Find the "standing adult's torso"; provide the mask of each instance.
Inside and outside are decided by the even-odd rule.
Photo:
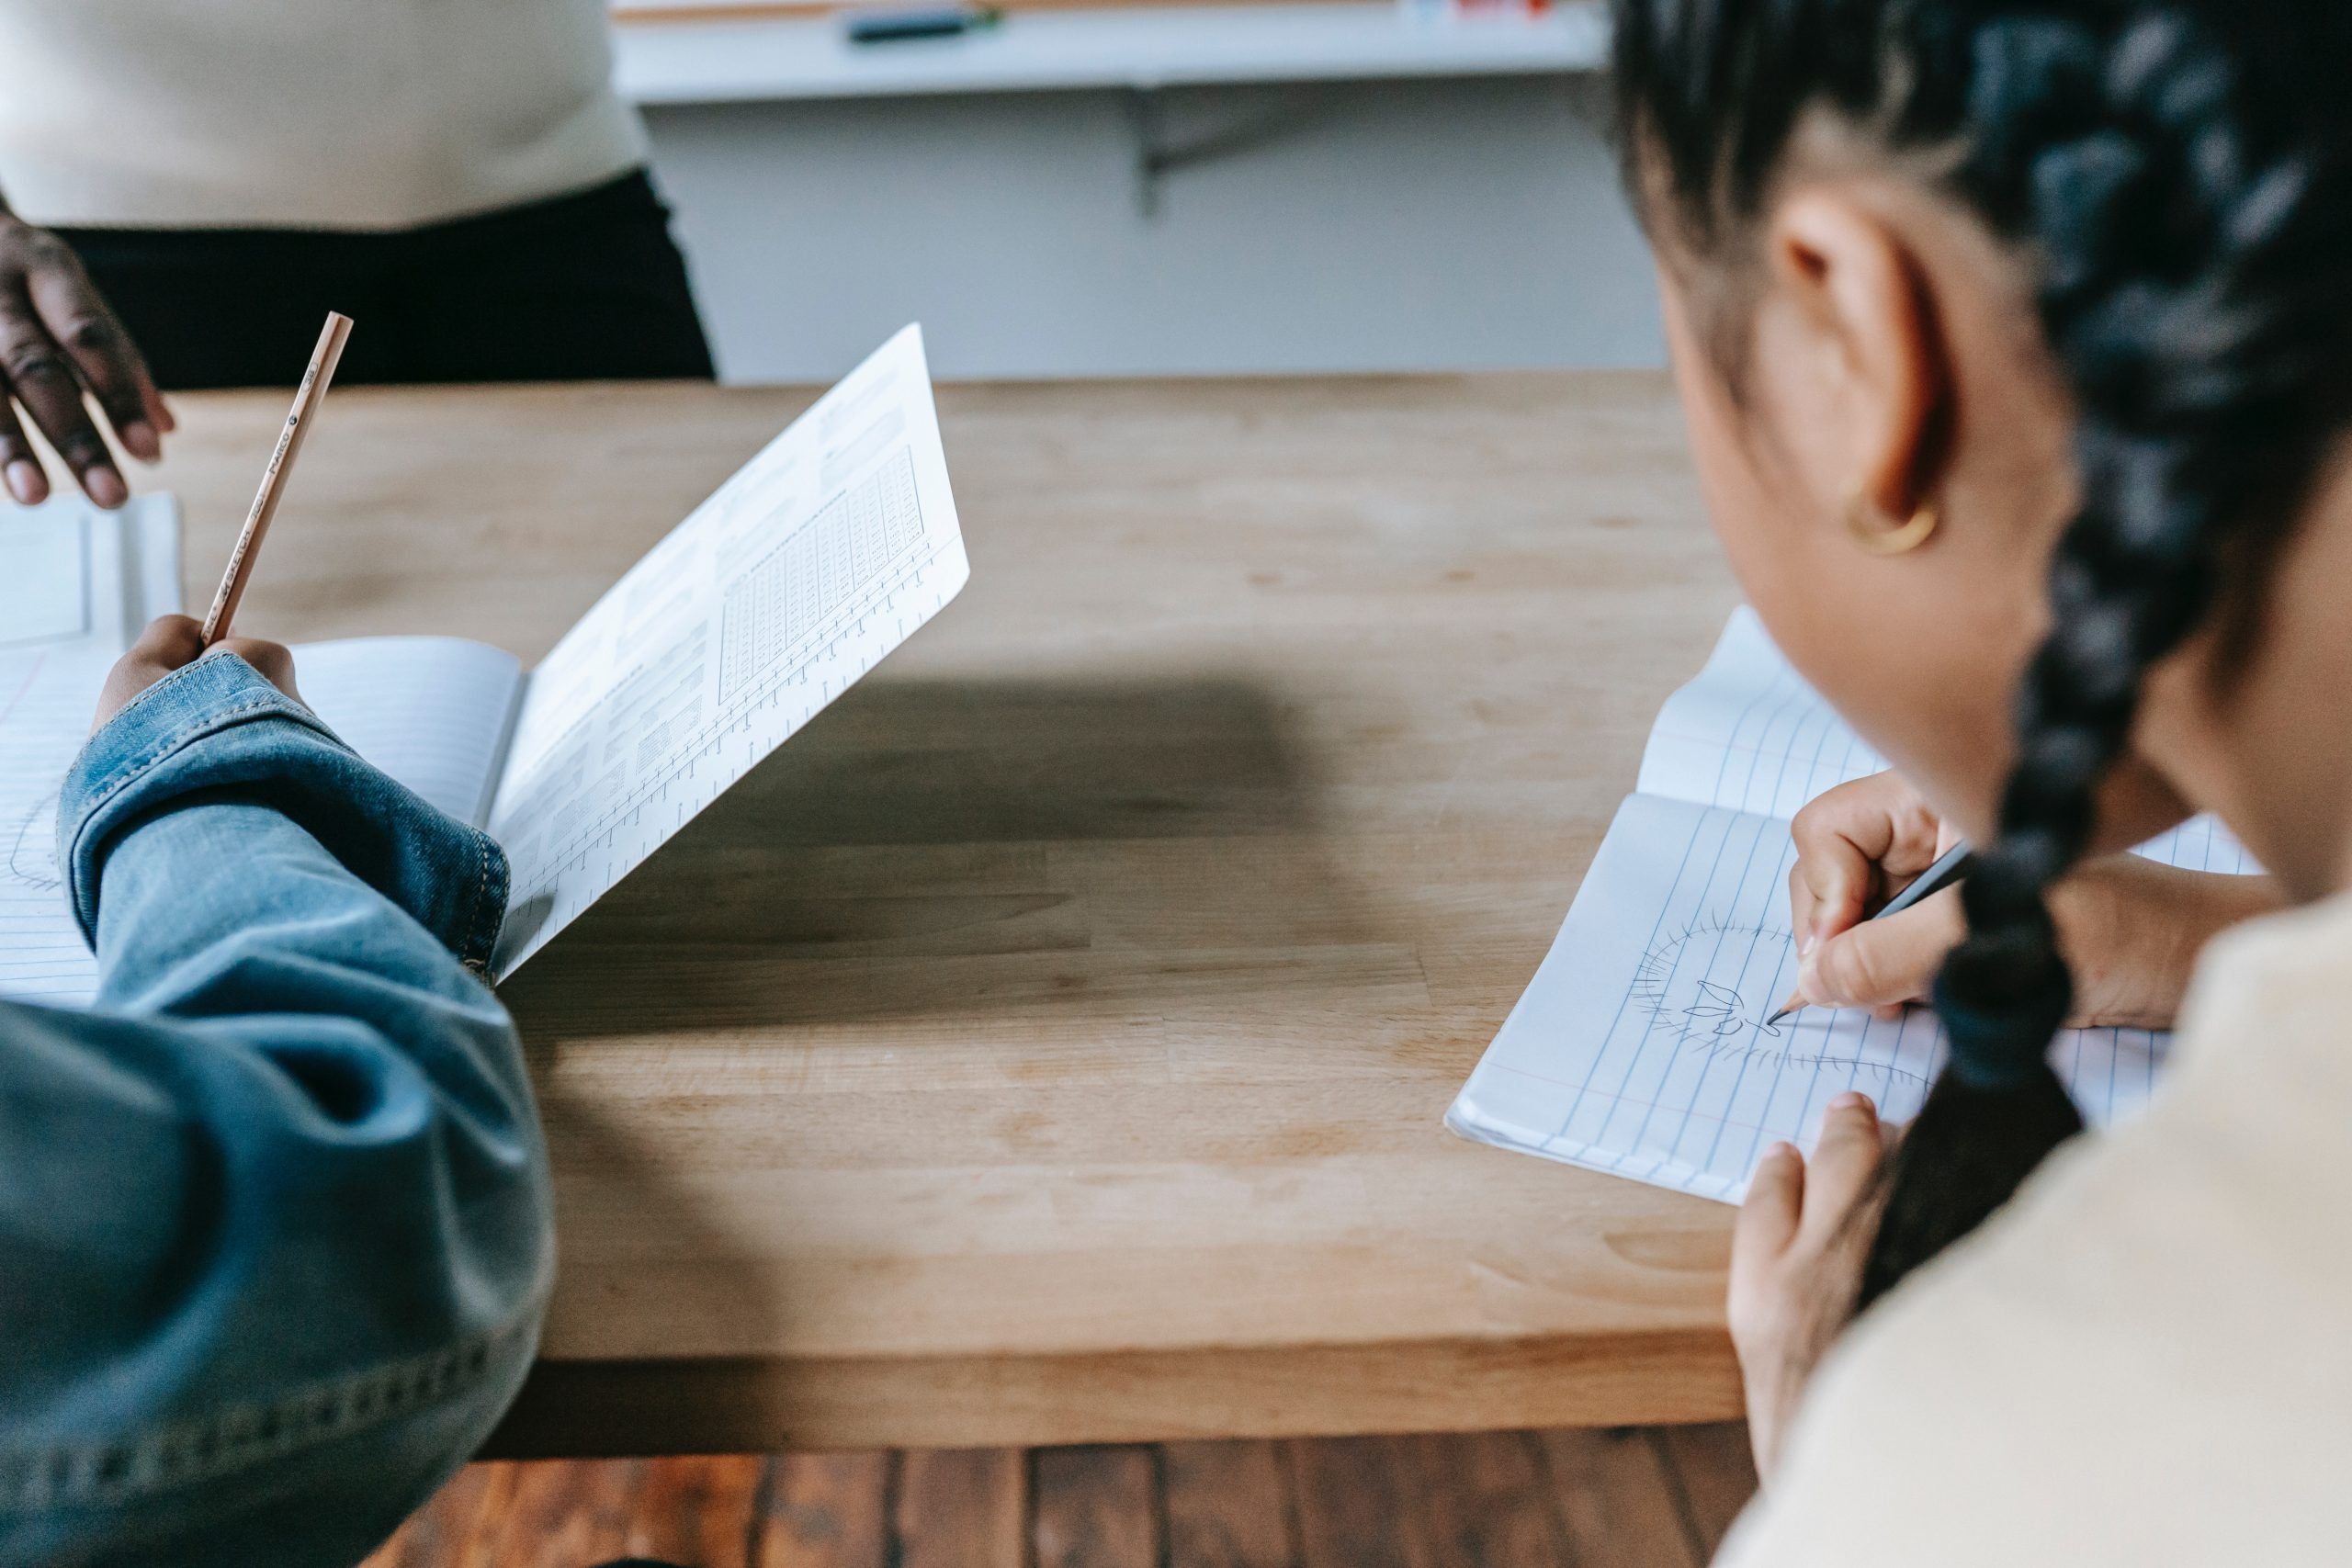
[[[611,88],[605,0],[0,0],[0,192],[28,220],[58,226],[398,229],[586,188],[642,162],[642,131]]]

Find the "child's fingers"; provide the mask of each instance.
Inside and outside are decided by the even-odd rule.
[[[200,625],[186,615],[165,615],[149,623],[130,648],[112,667],[104,683],[93,719],[93,732],[103,726],[130,700],[167,675],[193,661],[202,651]]]
[[[1805,862],[1801,858],[1790,867],[1789,892],[1791,909],[1791,930],[1793,934],[1801,964],[1808,956],[1820,939],[1815,931],[1820,901],[1807,877]]]
[[[288,695],[301,701],[296,686],[294,664],[289,649],[278,643],[253,638],[232,637],[220,640],[207,651],[207,656],[228,654],[241,658],[266,679]]]
[[[1885,1155],[1884,1138],[1874,1103],[1865,1095],[1849,1091],[1833,1100],[1825,1112],[1821,1133],[1807,1174],[1800,1231],[1805,1238],[1820,1245],[1831,1239],[1865,1190]]]
[[[1791,827],[1798,858],[1792,874],[1792,914],[1801,952],[1860,922],[1878,891],[1932,864],[1942,824],[1935,813],[1899,774],[1883,773],[1843,784],[1816,797],[1798,813]],[[1795,909],[1794,891],[1801,886],[1809,891],[1812,902],[1805,912]]]
[[[1882,1009],[1898,1006],[1926,997],[1945,957],[1964,935],[1965,919],[1956,889],[1947,889],[1891,918],[1863,922],[1819,942],[1804,963],[1798,987],[1809,1004],[1825,1007]]]
[[[297,703],[303,701],[296,685],[292,654],[283,645],[254,638],[230,637],[205,649],[200,624],[189,616],[175,615],[160,617],[148,625],[129,651],[113,667],[103,688],[94,721],[94,731],[113,717],[131,698],[175,671],[211,654],[234,654]]]
[[[1832,801],[1825,795],[1802,809],[1791,827],[1798,855],[1791,874],[1792,927],[1801,955],[1809,957],[1814,945],[1861,919],[1870,892],[1875,885],[1879,854],[1854,835],[1857,824],[1819,809]]]
[[[1734,1226],[1733,1270],[1736,1276],[1784,1252],[1798,1232],[1806,1190],[1806,1166],[1803,1155],[1791,1144],[1780,1143],[1768,1149],[1756,1168]]]
[[[202,651],[201,625],[186,615],[167,615],[152,621],[136,639],[127,656],[155,663],[168,670],[180,668],[197,658]]]

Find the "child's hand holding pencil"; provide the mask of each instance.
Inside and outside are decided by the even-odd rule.
[[[202,658],[230,656],[240,658],[290,698],[301,703],[291,651],[281,644],[254,638],[229,637],[205,646],[199,623],[185,615],[172,615],[153,621],[125,655],[113,666],[103,687],[92,726],[93,734],[113,718],[130,700],[172,673]]]
[[[111,671],[102,692],[92,729],[100,728],[137,694],[199,658],[216,655],[238,656],[290,697],[300,702],[290,651],[279,643],[232,637],[232,624],[294,464],[329,385],[353,324],[348,317],[331,312],[266,466],[260,489],[240,533],[216,595],[202,624],[184,615],[167,615],[153,621]]]
[[[1927,998],[1944,957],[1963,935],[1965,923],[1954,878],[1916,901],[1904,896],[1965,864],[1956,834],[1905,780],[1889,771],[1828,790],[1804,808],[1792,823],[1798,857],[1790,879],[1792,921],[1800,957],[1798,986],[1781,1016],[1801,1008],[1868,1009],[1886,1016]],[[2088,861],[2052,890],[2051,908],[2076,986],[2073,1022],[2082,1026],[2171,1028],[2202,945],[2223,928],[2281,906],[2280,895],[2269,878],[2182,870],[2127,853]]]

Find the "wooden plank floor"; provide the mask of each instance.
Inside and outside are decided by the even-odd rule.
[[[488,1463],[469,1466],[366,1568],[585,1568],[634,1555],[704,1568],[1700,1568],[1756,1485],[1743,1425],[1697,1427],[1019,1450],[930,1450]]]

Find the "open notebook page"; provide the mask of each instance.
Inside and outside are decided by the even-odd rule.
[[[368,637],[303,645],[293,649],[298,686],[315,714],[362,756],[443,811],[473,826],[484,824],[504,746],[523,685],[522,666],[513,655],[487,645],[448,637]]]
[[[1871,1094],[1893,1121],[1914,1115],[1943,1056],[1941,1030],[1925,1010],[1885,1022],[1856,1010],[1805,1010],[1776,1027],[1763,1021],[1792,987],[1795,971],[1785,889],[1792,852],[1786,818],[1818,791],[1882,765],[1789,667],[1743,609],[1700,678],[1668,702],[1643,762],[1644,789],[1621,807],[1547,958],[1449,1112],[1449,1125],[1467,1136],[1715,1198],[1736,1201],[1761,1149],[1782,1138],[1809,1146],[1826,1100],[1849,1088]],[[2053,1046],[2052,1062],[2094,1122],[2128,1113],[2146,1100],[2167,1037],[2143,1030],[2067,1031]],[[2255,869],[2236,842],[2211,818],[2198,818],[2143,850],[2169,863],[2229,873]]]
[[[1645,744],[1636,793],[1788,818],[1830,787],[1885,770],[1886,764],[1784,659],[1751,608],[1743,605],[1734,612],[1701,674],[1668,698]],[[2139,852],[2169,864],[2229,874],[2260,869],[2225,827],[2211,816],[2200,816],[2139,847]]]
[[[149,618],[179,609],[178,508],[173,497],[141,497],[118,512],[101,512],[78,496],[62,496],[36,509],[0,506],[0,996],[62,1005],[84,1005],[96,994],[96,969],[67,908],[56,859],[57,808],[62,778],[87,736],[106,672]]]
[[[1883,770],[1885,764],[1785,660],[1751,609],[1744,605],[1736,609],[1701,675],[1667,699],[1645,743],[1636,792],[1788,818],[1829,787]]]
[[[119,650],[80,638],[49,648],[0,653],[0,995],[64,1005],[85,1005],[96,994],[96,964],[67,908],[56,856],[58,798],[63,775],[88,734],[98,691]],[[447,638],[370,638],[296,648],[297,682],[313,710],[354,749],[447,812],[477,824],[481,820],[503,739],[520,683],[519,663],[510,655],[481,645]]]
[[[89,733],[97,695],[119,652],[80,640],[19,653],[0,649],[0,996],[66,1006],[85,1004],[96,994],[96,964],[68,908],[57,856],[58,805],[63,776]]]
[[[591,609],[530,675],[488,825],[514,863],[514,898],[494,965],[502,978],[944,605],[968,576],[918,328],[909,326],[846,378],[697,508]]]

